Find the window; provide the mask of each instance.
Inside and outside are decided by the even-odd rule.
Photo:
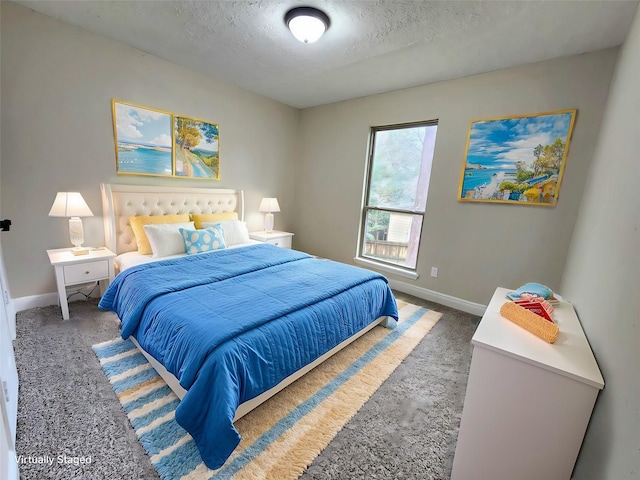
[[[426,204],[437,129],[437,121],[424,122],[372,128],[371,141],[369,150],[368,173],[365,189],[360,244],[360,257],[380,263],[415,271]]]

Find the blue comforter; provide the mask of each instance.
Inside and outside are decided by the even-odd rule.
[[[398,319],[395,300],[385,278],[371,271],[310,256],[300,252],[261,244],[150,263],[128,269],[118,275],[108,288],[99,304],[101,308],[115,311],[122,322],[122,338],[134,336],[142,347],[166,367],[187,391],[176,411],[176,421],[193,436],[207,467],[220,468],[241,440],[232,422],[238,405],[255,397],[314,360],[379,317],[386,315]]]

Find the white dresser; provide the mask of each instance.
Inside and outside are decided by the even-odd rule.
[[[564,302],[554,306],[554,319],[560,330],[557,342],[550,344],[499,315],[500,307],[507,301],[506,294],[510,289],[498,287],[472,339],[474,347],[461,423],[452,471],[452,480],[476,480],[480,479],[503,480],[566,480],[570,479],[598,393],[604,386],[604,381],[579,321],[571,304]]]

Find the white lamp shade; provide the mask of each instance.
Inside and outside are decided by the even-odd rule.
[[[320,38],[324,33],[326,29],[325,23],[318,18],[310,16],[301,16],[303,15],[292,18],[289,22],[288,26],[295,38],[304,43],[313,43],[320,39]]]
[[[93,214],[80,193],[76,192],[58,192],[49,213],[49,216],[58,217],[80,217],[93,216]]]
[[[280,209],[277,198],[262,198],[261,203],[259,209],[260,212],[269,213],[276,212],[280,212]]]

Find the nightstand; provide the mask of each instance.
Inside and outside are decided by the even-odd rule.
[[[50,262],[55,269],[56,280],[60,306],[64,320],[69,320],[69,311],[66,288],[68,286],[92,282],[99,282],[102,295],[115,275],[113,260],[116,255],[107,248],[90,249],[90,254],[74,256],[70,248],[55,249],[47,250]]]
[[[256,232],[251,232],[249,235],[251,239],[267,243],[283,248],[292,249],[292,238],[294,234],[286,232],[273,230],[275,231],[269,232],[262,231]]]

